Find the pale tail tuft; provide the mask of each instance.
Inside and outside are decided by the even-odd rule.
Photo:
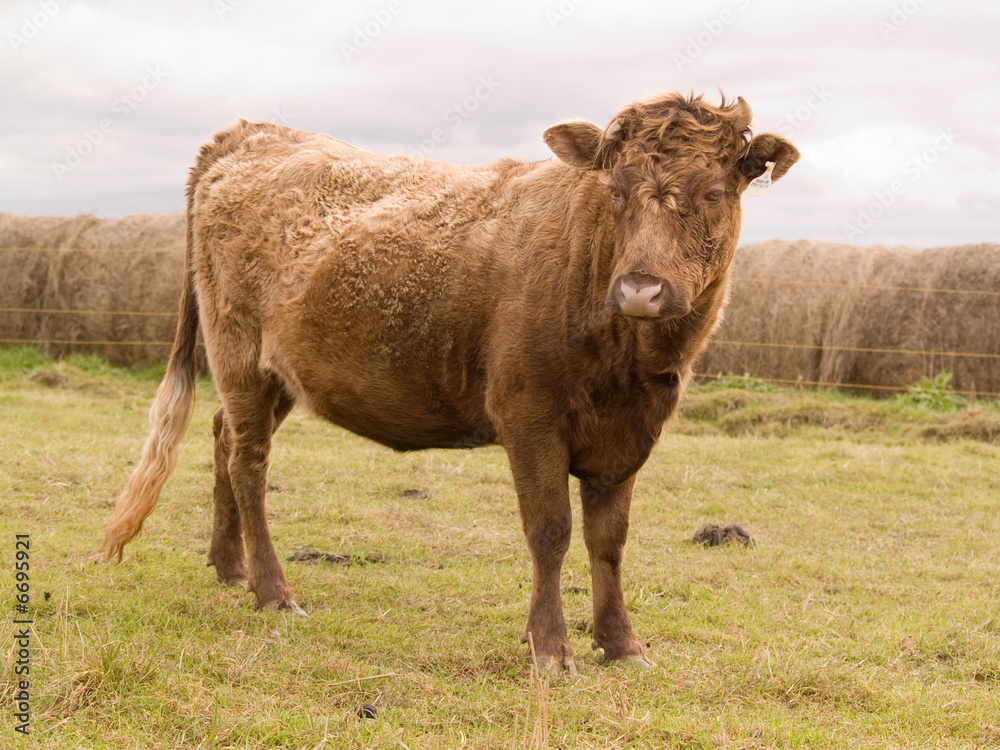
[[[194,394],[194,369],[186,366],[174,367],[173,360],[150,408],[150,431],[144,445],[141,459],[116,503],[115,512],[105,527],[105,537],[100,551],[106,559],[120,562],[125,545],[139,534],[145,520],[154,510],[165,482],[177,463],[180,442],[188,426],[193,412]]]

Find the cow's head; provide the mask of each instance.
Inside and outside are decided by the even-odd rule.
[[[687,315],[696,299],[726,271],[735,250],[741,224],[740,197],[753,179],[765,173],[768,161],[774,163],[770,179],[779,180],[799,157],[799,152],[789,141],[768,132],[752,138],[749,128],[753,110],[741,97],[731,104],[717,107],[702,100],[673,94],[627,107],[604,129],[585,121],[566,122],[549,128],[543,136],[557,157],[575,168],[594,171],[605,185],[615,219],[615,258],[605,304],[611,309],[635,317],[670,318]]]

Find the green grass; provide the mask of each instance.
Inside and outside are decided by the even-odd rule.
[[[564,604],[581,675],[548,683],[533,677],[522,636],[531,570],[505,456],[498,448],[395,454],[295,410],[275,440],[268,501],[272,532],[282,560],[303,549],[351,555],[354,565],[284,563],[307,619],[253,610],[251,594],[217,585],[204,563],[211,517],[211,417],[217,404],[210,381],[200,381],[195,416],[160,505],[117,568],[89,559],[145,435],[146,412],[162,371],[124,372],[89,357],[53,362],[31,350],[0,350],[0,535],[12,571],[15,533],[31,537],[31,733],[27,739],[14,734],[12,700],[5,701],[0,746],[59,748],[924,748],[994,747],[1000,739],[1000,407],[982,402],[939,409],[939,397],[871,400],[818,391],[765,388],[736,381],[692,388],[637,482],[626,562],[626,598],[656,668],[648,672],[599,665],[589,649],[590,581],[577,510],[574,540],[564,567]],[[687,542],[700,525],[741,522],[754,536],[756,547],[703,548]],[[4,695],[14,696],[16,648],[11,634],[2,640]],[[2,588],[12,634],[15,626],[13,571]],[[361,719],[354,712],[363,701],[379,707],[376,719]],[[428,498],[405,497],[406,489],[423,489]]]

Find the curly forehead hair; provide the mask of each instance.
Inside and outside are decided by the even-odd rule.
[[[700,96],[687,97],[673,92],[645,102],[634,103],[621,112],[606,128],[598,162],[607,170],[623,155],[627,164],[644,162],[651,155],[675,155],[681,152],[692,158],[700,156],[717,160],[721,155],[726,162],[738,160],[746,154],[749,139],[743,134],[748,131],[752,113],[749,107],[742,99],[716,106],[707,102]]]

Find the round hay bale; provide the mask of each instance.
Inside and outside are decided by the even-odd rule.
[[[722,323],[698,369],[705,373],[749,373],[770,379],[817,382],[824,355],[824,343],[833,313],[843,307],[845,291],[863,282],[865,257],[862,252],[834,254],[826,251],[822,244],[811,240],[793,242],[766,242],[741,247],[734,258],[730,272],[730,298]]]
[[[5,221],[11,214],[0,214],[0,241],[10,244],[0,244],[0,276],[3,280],[0,290],[0,340],[4,345],[15,345],[19,342],[37,341],[43,315],[32,311],[39,307],[47,283],[50,260],[46,251],[34,247],[26,236],[21,234],[8,235],[3,232]]]
[[[5,277],[0,305],[5,310],[0,327],[0,338],[6,342],[33,341],[57,357],[78,351],[93,352],[120,366],[142,366],[166,359],[172,341],[183,274],[185,219],[183,212],[165,215],[140,214],[119,219],[99,219],[88,215],[69,218],[19,216],[0,213],[0,271]]]
[[[853,362],[830,363],[829,378],[847,378],[846,382],[902,388],[945,371],[954,373],[951,388],[973,395],[1000,396],[1000,245],[979,245],[934,248],[922,251],[904,249],[880,257],[869,286],[855,295],[855,323],[842,326],[833,341],[854,343]]]
[[[758,243],[740,248],[731,267],[731,294],[724,320],[698,367],[703,374],[748,373],[771,380],[825,384],[891,395],[924,378],[930,378],[942,371],[954,372],[953,389],[973,395],[996,397],[1000,390],[1000,245],[986,244],[916,250],[908,248],[858,247],[805,240]]]

